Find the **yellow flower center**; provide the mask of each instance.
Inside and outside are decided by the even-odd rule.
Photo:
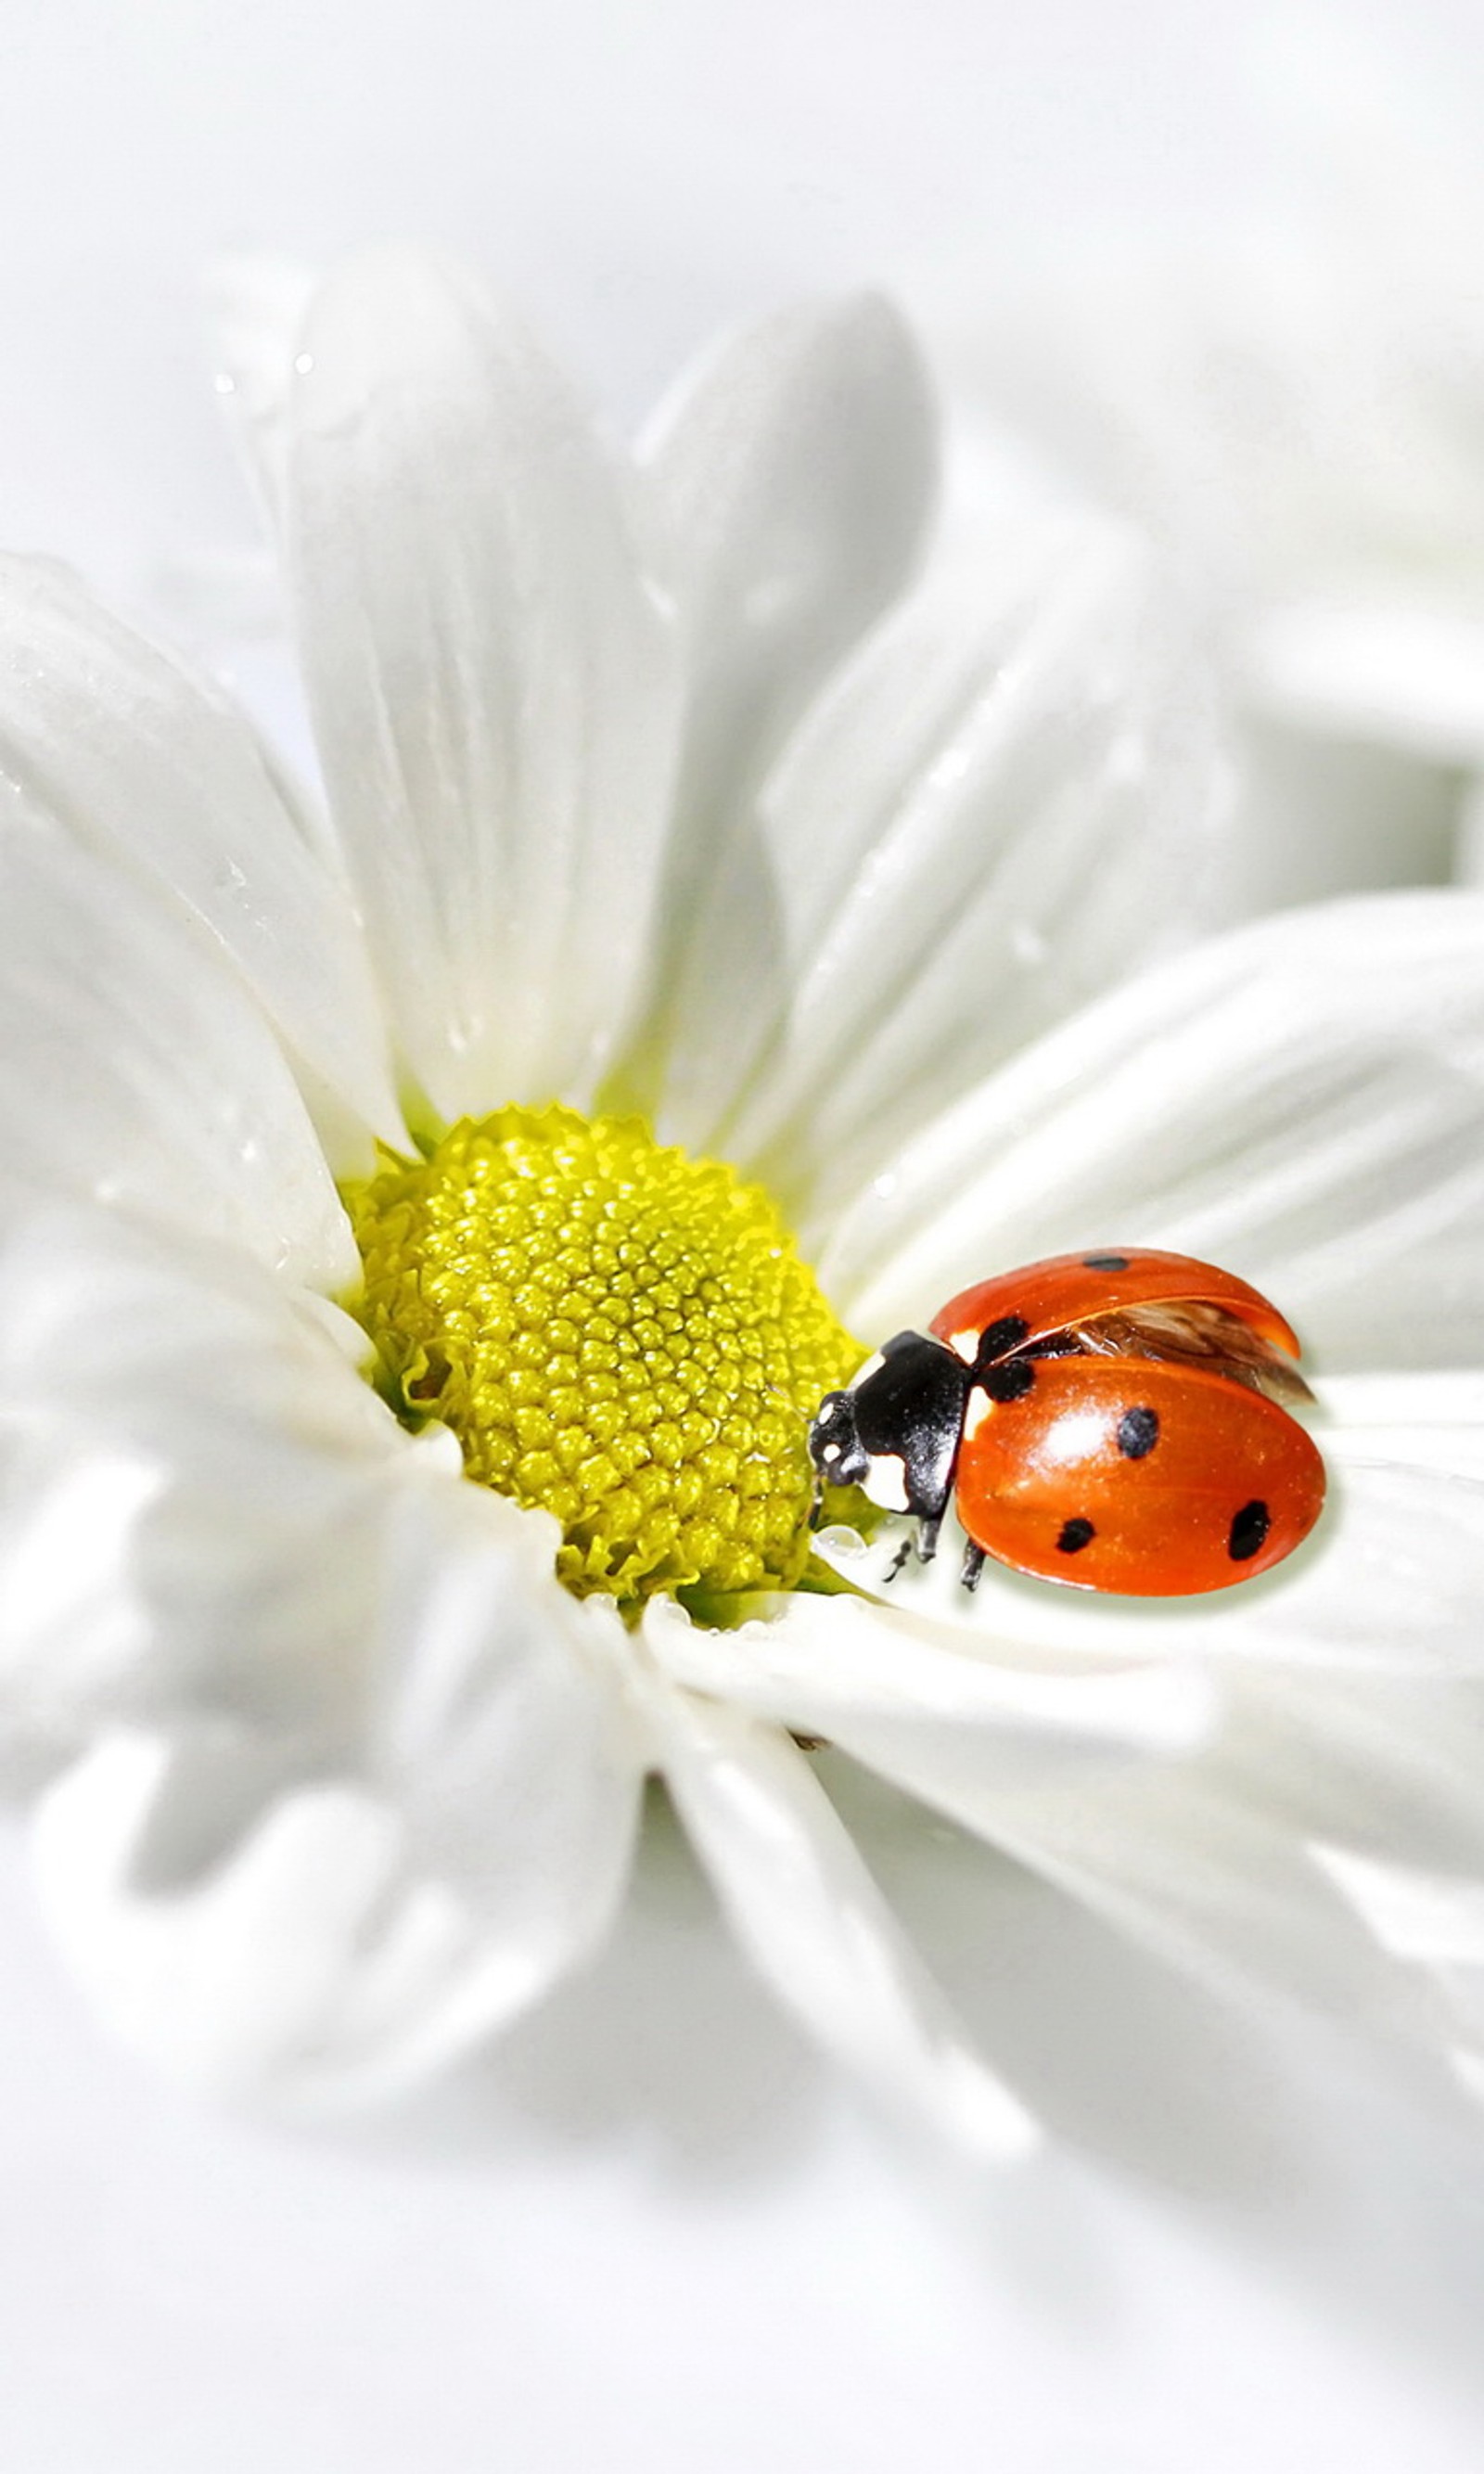
[[[659,1590],[718,1594],[793,1585],[806,1564],[812,1483],[807,1426],[823,1394],[846,1381],[864,1354],[833,1315],[767,1196],[724,1166],[657,1143],[641,1119],[583,1117],[558,1106],[511,1109],[451,1127],[426,1159],[388,1158],[380,1174],[344,1189],[364,1268],[364,1292],[352,1305],[376,1345],[388,1395],[409,1424],[439,1419],[459,1438],[467,1475],[561,1521],[560,1578],[579,1595],[601,1589],[631,1605]]]

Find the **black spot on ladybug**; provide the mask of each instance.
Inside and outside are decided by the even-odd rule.
[[[1058,1551],[1067,1554],[1074,1554],[1083,1549],[1096,1534],[1094,1524],[1083,1516],[1078,1516],[1065,1521],[1057,1541]]]
[[[1122,1416],[1116,1433],[1117,1448],[1122,1455],[1131,1459],[1141,1459],[1152,1451],[1158,1440],[1159,1419],[1156,1411],[1152,1407],[1140,1405],[1129,1408]]]
[[[1271,1524],[1271,1515],[1267,1503],[1259,1499],[1253,1499],[1240,1508],[1233,1517],[1229,1538],[1229,1556],[1235,1561],[1247,1561],[1257,1553],[1267,1539]]]
[[[999,1319],[985,1328],[980,1337],[977,1352],[977,1363],[981,1368],[1009,1354],[1029,1337],[1030,1325],[1024,1318],[1012,1315]]]
[[[1130,1269],[1130,1257],[1115,1253],[1094,1254],[1083,1259],[1083,1267],[1103,1272],[1120,1273]]]
[[[976,1383],[993,1401],[1008,1403],[1023,1397],[1031,1389],[1035,1379],[1035,1368],[1027,1358],[1016,1358],[983,1369],[976,1376]]]

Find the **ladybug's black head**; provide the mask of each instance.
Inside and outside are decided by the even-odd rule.
[[[936,1340],[912,1331],[896,1335],[861,1369],[847,1391],[826,1395],[810,1430],[810,1449],[815,1467],[827,1485],[858,1485],[881,1507],[935,1520],[946,1509],[972,1375],[957,1354]]]
[[[835,1486],[860,1485],[869,1473],[870,1458],[860,1440],[852,1393],[838,1391],[825,1395],[809,1431],[809,1446],[814,1466],[825,1482]]]

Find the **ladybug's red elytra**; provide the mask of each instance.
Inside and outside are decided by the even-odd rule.
[[[821,1483],[860,1486],[874,1503],[916,1516],[918,1556],[931,1557],[951,1497],[968,1540],[961,1579],[973,1589],[987,1556],[1020,1572],[1092,1590],[1146,1597],[1206,1593],[1265,1571],[1292,1552],[1314,1526],[1326,1495],[1325,1466],[1316,1445],[1284,1405],[1312,1398],[1295,1364],[1301,1349],[1291,1327],[1265,1297],[1232,1274],[1180,1254],[1130,1248],[1057,1256],[972,1286],[934,1315],[928,1333],[901,1332],[867,1361],[847,1388],[825,1396],[811,1427],[810,1451]]]

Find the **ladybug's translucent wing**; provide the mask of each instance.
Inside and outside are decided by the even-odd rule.
[[[1288,1353],[1225,1307],[1202,1301],[1188,1300],[1140,1306],[1128,1312],[1091,1319],[1063,1335],[1075,1350],[1103,1356],[1131,1356],[1222,1375],[1284,1405],[1310,1403],[1315,1397]],[[1061,1334],[1052,1346],[1059,1352]]]
[[[1219,1307],[1291,1357],[1301,1354],[1296,1334],[1271,1302],[1232,1273],[1184,1255],[1129,1247],[1049,1258],[975,1285],[951,1299],[932,1321],[930,1331],[972,1363],[984,1334],[997,1335],[988,1353],[996,1357],[1095,1318],[1165,1303],[1197,1302]]]
[[[1269,1568],[1299,1545],[1318,1516],[1325,1495],[1324,1462],[1307,1433],[1278,1404],[1218,1374],[1134,1358],[1078,1355],[1023,1360],[1033,1379],[999,1400],[977,1388],[971,1396],[957,1473],[956,1506],[965,1531],[986,1553],[1014,1569],[1076,1587],[1132,1595],[1196,1594],[1229,1586]]]

